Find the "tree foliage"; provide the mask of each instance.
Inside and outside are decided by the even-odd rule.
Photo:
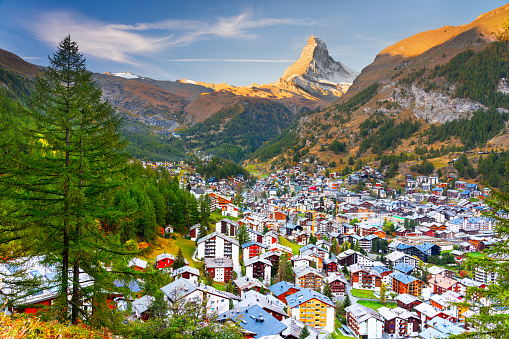
[[[495,281],[488,281],[485,288],[473,287],[467,287],[465,302],[458,304],[463,307],[469,307],[474,313],[467,319],[470,329],[468,333],[461,334],[456,338],[507,338],[509,331],[509,314],[505,311],[509,306],[509,263],[507,259],[509,255],[509,221],[506,216],[509,212],[509,194],[494,189],[490,198],[485,201],[491,209],[487,216],[495,221],[495,232],[500,236],[499,241],[483,251],[487,255],[480,257],[469,257],[466,264],[476,270],[483,270],[486,276],[492,275]]]

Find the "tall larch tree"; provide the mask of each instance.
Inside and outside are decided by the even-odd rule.
[[[84,310],[84,300],[90,302],[101,293],[93,294],[93,290],[103,291],[112,285],[112,279],[104,278],[108,271],[103,266],[113,266],[132,252],[127,245],[122,245],[114,235],[104,232],[101,220],[118,220],[121,216],[108,204],[112,194],[120,185],[118,175],[126,166],[126,157],[121,153],[126,144],[119,132],[121,121],[110,104],[102,101],[100,88],[93,81],[91,73],[86,70],[84,57],[79,51],[77,43],[68,36],[60,42],[57,50],[49,60],[50,66],[35,80],[35,89],[24,112],[28,114],[32,124],[19,127],[16,147],[24,152],[13,152],[11,160],[17,165],[2,169],[2,195],[15,202],[17,207],[10,211],[12,218],[23,222],[27,227],[21,232],[12,229],[20,237],[30,238],[30,249],[23,254],[43,256],[45,264],[58,269],[59,274],[51,284],[55,284],[58,294],[54,307],[59,320],[66,322],[70,313],[72,323],[76,323],[79,317],[87,320],[90,314]],[[83,272],[95,288],[83,287]],[[96,301],[92,308],[104,306]],[[68,300],[68,291],[71,291],[70,307]]]

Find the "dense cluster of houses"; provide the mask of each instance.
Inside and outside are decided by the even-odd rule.
[[[153,264],[137,258],[127,264],[134,270],[145,270],[150,265],[167,272],[174,278],[173,282],[161,288],[168,303],[206,301],[208,315],[216,315],[219,322],[234,322],[241,326],[247,338],[298,338],[305,325],[309,328],[311,338],[323,338],[335,331],[358,338],[441,338],[468,331],[468,318],[472,310],[455,306],[455,302],[462,301],[468,288],[473,286],[481,288],[494,281],[495,275],[476,268],[471,277],[460,277],[454,266],[432,266],[428,263],[446,251],[453,255],[455,262],[462,262],[469,252],[481,252],[499,240],[494,233],[494,221],[484,216],[486,209],[482,199],[490,190],[480,190],[476,184],[456,180],[453,189],[433,176],[407,177],[400,194],[385,184],[383,174],[366,166],[343,181],[338,174],[320,175],[326,170],[317,166],[315,174],[304,173],[297,167],[273,173],[258,182],[244,194],[245,201],[240,205],[233,204],[236,185],[243,182],[242,176],[223,180],[206,181],[198,174],[186,178],[196,198],[207,194],[212,200],[212,209],[220,209],[224,218],[216,223],[215,230],[208,234],[200,234],[200,224],[190,227],[190,239],[197,242],[193,260],[203,261],[203,272],[188,265],[173,271],[174,255],[166,253],[159,254]],[[350,295],[351,289],[368,290],[378,295],[386,288],[390,304],[375,310],[356,302],[346,308],[345,323],[339,328],[335,327],[336,302]],[[147,319],[152,297],[145,296],[131,301],[136,318]],[[284,253],[292,268],[292,281],[278,281],[276,275]],[[232,284],[235,293],[225,292],[203,283],[203,274],[220,284]],[[32,304],[50,304],[55,296],[49,293],[32,298]],[[127,302],[120,294],[111,297],[111,303],[124,310]],[[237,235],[241,227],[246,228],[249,240],[240,244]],[[332,298],[323,294],[325,286],[330,286]],[[351,190],[362,182],[363,190],[357,193]],[[384,227],[390,222],[395,226],[389,234]],[[294,242],[293,249],[281,243]],[[43,274],[48,274],[44,268],[37,268]],[[139,290],[139,283],[129,288]],[[383,241],[388,245],[383,248],[379,246]]]

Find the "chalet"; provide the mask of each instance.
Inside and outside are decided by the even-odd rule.
[[[416,268],[415,266],[409,264],[403,263],[399,263],[393,267],[394,269],[395,270],[403,273],[407,275],[411,274]]]
[[[422,323],[426,323],[430,320],[436,316],[440,314],[441,313],[434,308],[434,307],[429,304],[425,303],[422,303],[415,306],[414,309],[418,316],[421,320]]]
[[[351,332],[354,334],[356,338],[377,339],[382,338],[382,334],[384,326],[384,319],[375,311],[369,308],[359,304],[353,304],[345,309],[346,313],[347,325]]]
[[[412,311],[415,307],[423,302],[415,296],[408,294],[404,293],[406,294],[399,294],[395,299],[397,302],[398,307],[403,308],[409,311]]]
[[[455,184],[455,189],[458,190],[464,190],[467,186],[467,182],[463,181],[456,181]]]
[[[460,196],[460,191],[456,190],[448,190],[447,193],[447,197],[453,199],[458,199]]]
[[[289,317],[284,308],[286,305],[273,297],[274,296],[261,294],[253,290],[245,292],[242,297],[242,301],[236,304],[235,303],[235,307],[241,308],[253,305],[257,305],[280,321]]]
[[[132,308],[136,316],[136,318],[145,321],[149,319],[150,315],[149,309],[152,303],[155,299],[154,297],[147,295],[145,295],[133,301],[132,302]]]
[[[228,204],[232,203],[233,198],[229,198],[225,196],[215,192],[211,193],[209,193],[209,195],[212,199],[214,204],[217,206],[221,207]]]
[[[233,259],[233,266],[240,266],[239,257],[239,248],[240,250],[239,242],[235,239],[229,237],[221,233],[214,232],[198,240],[197,243],[196,257],[199,259],[212,258],[218,258],[227,257]]]
[[[238,207],[233,204],[229,203],[227,204],[221,205],[221,212],[222,216],[231,216],[236,218],[239,217],[240,210],[239,207]]]
[[[174,279],[184,278],[194,282],[197,282],[200,275],[200,273],[198,269],[189,266],[185,266],[175,270],[174,269],[170,276]]]
[[[268,312],[258,305],[249,305],[251,306],[235,307],[231,310],[227,310],[218,316],[217,320],[221,323],[229,321],[237,323],[243,330],[247,334],[246,338],[254,338],[279,336],[286,328],[286,326]]]
[[[408,264],[413,266],[417,266],[420,260],[414,257],[399,251],[395,251],[386,255],[385,259],[387,264],[392,266],[393,267],[401,263],[403,263]]]
[[[147,261],[138,258],[134,258],[130,260],[127,266],[130,268],[131,268],[136,271],[140,271],[144,272],[148,265]]]
[[[346,288],[347,284],[346,280],[343,279],[341,274],[337,273],[329,273],[327,277],[324,280],[324,282],[328,282],[330,284],[332,293],[335,296],[345,296],[346,294]]]
[[[322,264],[323,268],[323,270],[327,273],[331,273],[338,272],[338,266],[337,261],[334,257],[334,259],[325,258],[327,259],[324,259]]]
[[[241,246],[242,248],[242,255],[244,260],[246,260],[259,256],[263,253],[268,249],[267,246],[264,245],[257,242],[250,241],[250,242],[245,243]]]
[[[429,279],[428,281],[429,285],[433,288],[433,293],[436,294],[442,294],[447,291],[459,292],[461,289],[461,285],[457,280],[444,276],[440,275],[442,274],[437,274]]]
[[[437,187],[432,189],[432,194],[436,196],[442,196],[443,194],[443,190],[444,192],[443,188]]]
[[[426,322],[427,330],[435,330],[439,333],[434,332],[433,336],[437,338],[446,338],[451,336],[449,335],[458,335],[464,333],[465,329],[456,325],[449,320],[450,319],[445,319],[444,314],[440,314]]]
[[[279,239],[279,234],[274,231],[270,231],[263,235],[263,244],[266,246],[270,246],[273,244],[278,243]]]
[[[395,293],[402,294],[406,293],[412,295],[416,297],[422,294],[422,289],[427,286],[425,283],[415,277],[404,274],[398,271],[395,271],[389,275],[392,279],[391,288]]]
[[[201,237],[200,233],[199,235],[199,230],[200,224],[196,224],[190,227],[190,240],[195,241]]]
[[[204,262],[205,264],[205,269],[207,276],[212,277],[214,281],[218,282],[227,283],[232,279],[233,267],[233,262],[231,258],[206,258]]]
[[[199,282],[195,282],[184,278],[180,278],[165,286],[160,289],[165,294],[165,300],[173,303],[179,300],[184,300],[187,302],[197,302],[201,301],[206,302],[207,315],[219,314],[228,310],[230,299],[235,302],[240,300],[240,298],[231,293],[220,291],[212,287]]]
[[[298,285],[302,288],[309,288],[315,290],[321,290],[323,284],[323,280],[326,276],[318,270],[313,268],[306,265],[304,265],[294,268],[295,282]]]
[[[294,294],[302,289],[301,287],[295,284],[289,282],[283,281],[280,282],[275,284],[269,287],[269,290],[281,301],[285,303],[287,303],[287,302],[286,298],[290,295]]]
[[[307,245],[309,241],[309,234],[305,232],[300,232],[294,236],[297,244],[303,246]]]
[[[310,289],[306,288],[287,297],[289,311],[292,317],[304,323],[310,327],[323,330],[332,333],[334,330],[334,323],[335,303],[322,294]]]
[[[452,279],[455,277],[455,272],[442,267],[435,266],[431,266],[433,267],[428,268],[429,278],[434,277],[438,275],[444,276],[449,278]]]
[[[414,313],[402,308],[397,308],[391,309],[386,307],[382,307],[377,310],[380,315],[384,321],[384,332],[388,334],[391,337],[398,337],[402,338],[411,337],[415,337],[419,334],[421,326],[421,319]]]
[[[263,234],[254,230],[247,228],[249,229],[247,229],[250,240],[255,242],[262,243],[263,243]]]
[[[235,237],[237,233],[239,227],[238,223],[232,220],[228,219],[222,219],[216,223],[216,231],[229,237]]]
[[[260,257],[264,259],[269,260],[272,264],[272,270],[275,272],[277,272],[279,267],[279,263],[281,256],[283,252],[278,250],[274,250],[276,251],[269,251],[261,254]]]
[[[352,281],[352,287],[359,289],[367,289],[377,291],[379,291],[382,284],[382,278],[381,274],[377,271],[367,267],[358,264],[354,264],[349,267]]]
[[[246,270],[246,276],[248,277],[257,278],[255,279],[261,278],[263,281],[270,282],[272,264],[269,260],[263,259],[259,257],[254,258],[245,260],[244,262]]]
[[[238,295],[243,296],[247,291],[252,290],[259,292],[261,288],[263,285],[259,280],[251,277],[245,276],[242,277],[237,279],[233,281],[234,287],[236,288],[237,292]]]
[[[175,257],[171,254],[165,252],[160,254],[156,257],[155,264],[156,269],[162,269],[167,267],[171,267],[174,261],[175,261]]]
[[[349,266],[357,263],[358,261],[358,252],[355,251],[351,249],[348,250],[343,252],[337,255],[337,259],[338,265],[343,266]]]
[[[294,256],[291,258],[293,267],[296,268],[303,265],[309,266],[313,260],[311,257],[307,256],[296,255],[298,256]]]

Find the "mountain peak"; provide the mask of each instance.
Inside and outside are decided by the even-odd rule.
[[[314,92],[319,91],[325,92],[328,94],[340,95],[344,93],[359,73],[347,67],[340,62],[334,60],[329,54],[326,45],[321,39],[313,35],[309,37],[307,45],[303,47],[302,52],[298,60],[285,70],[282,80],[295,83]]]

